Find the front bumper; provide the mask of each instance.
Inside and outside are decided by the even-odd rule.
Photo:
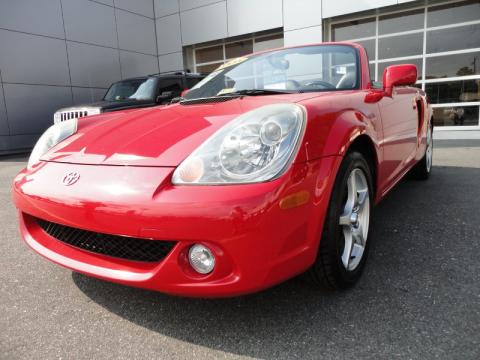
[[[13,185],[13,198],[19,213],[21,235],[31,248],[51,261],[81,273],[119,283],[178,295],[206,297],[233,296],[257,291],[269,287],[304,271],[314,262],[334,176],[339,163],[339,157],[328,157],[317,161],[295,165],[279,179],[267,183],[227,186],[172,186],[170,179],[174,168],[148,167],[97,166],[44,162],[34,171],[23,170],[16,178]],[[55,239],[41,229],[35,218],[95,232],[163,241],[173,241],[177,243],[164,259],[158,262],[131,261],[107,256],[73,247]],[[196,274],[187,262],[188,249],[197,242],[209,247],[215,253],[216,265],[214,271],[207,275]],[[280,207],[281,200],[305,190],[310,195],[307,202],[297,206]],[[80,174],[78,182],[66,187],[61,180],[71,171]]]

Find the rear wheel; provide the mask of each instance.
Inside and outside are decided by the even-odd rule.
[[[373,198],[371,170],[363,155],[357,152],[348,153],[342,162],[333,189],[318,253],[316,261],[309,272],[315,283],[324,288],[333,289],[343,289],[354,285],[363,271],[369,247],[370,227],[370,220],[373,208]]]
[[[422,180],[427,180],[431,174],[433,157],[433,129],[431,121],[429,125],[426,138],[427,142],[427,145],[425,153],[421,160],[416,164],[412,170],[412,174],[415,179]]]

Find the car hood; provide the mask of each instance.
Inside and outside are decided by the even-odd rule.
[[[200,104],[175,104],[162,107],[148,108],[102,114],[80,119],[77,132],[55,147],[41,158],[45,161],[50,161],[80,164],[107,165],[152,166],[174,167],[178,165],[217,130],[236,117],[243,113],[261,106],[275,103],[296,102],[317,96],[312,93],[249,97],[241,97],[223,102]]]

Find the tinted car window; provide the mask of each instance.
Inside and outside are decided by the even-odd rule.
[[[144,78],[142,79],[138,79],[126,80],[118,82],[113,84],[107,92],[103,100],[110,101],[121,101],[130,99],[141,100],[151,100],[154,98],[155,88],[155,78]]]
[[[178,96],[181,92],[183,89],[182,83],[180,78],[160,78],[159,81],[159,85],[158,92],[160,96],[163,92],[173,92],[174,96]]]
[[[199,77],[194,77],[196,78],[186,78],[186,82],[187,86],[189,89],[193,87],[199,82],[203,79]]]

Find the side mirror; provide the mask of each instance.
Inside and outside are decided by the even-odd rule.
[[[392,96],[393,87],[398,86],[403,86],[414,85],[417,80],[417,69],[415,65],[411,64],[406,64],[402,65],[395,65],[389,66],[384,70],[383,77],[383,84],[384,90],[386,95],[390,97]]]
[[[184,97],[189,91],[189,89],[185,89],[181,92],[180,97]]]
[[[174,97],[174,93],[171,91],[165,91],[160,94],[162,95],[157,96],[156,101],[157,103],[161,103],[165,101],[169,100]]]

